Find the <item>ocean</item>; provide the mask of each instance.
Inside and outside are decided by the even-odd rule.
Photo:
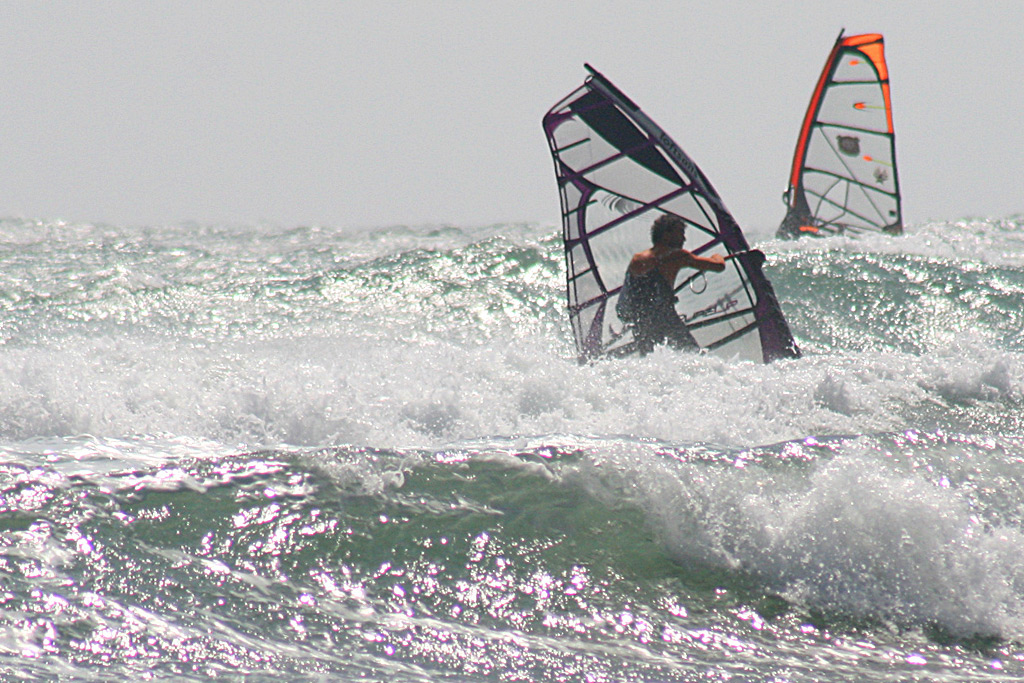
[[[435,682],[1024,681],[1024,217],[922,222],[900,236],[776,241],[768,229],[746,233],[758,249],[804,357],[768,365],[660,348],[645,358],[578,364],[566,315],[560,227],[551,224],[337,228],[194,224],[130,227],[9,218],[0,221],[0,674],[4,681],[190,680]]]

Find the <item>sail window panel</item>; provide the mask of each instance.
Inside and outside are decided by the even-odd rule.
[[[563,109],[556,114],[550,114],[557,117],[557,123],[548,132],[556,153],[560,153],[567,147],[575,146],[577,142],[589,138],[592,134],[590,128],[582,122],[567,110]]]
[[[583,273],[592,270],[592,264],[582,244],[578,244],[567,252],[567,259],[570,266],[569,278],[573,279],[578,277]]]
[[[830,175],[809,171],[804,174],[803,185],[811,211],[820,220],[824,222],[830,222],[845,212],[845,207],[849,197],[850,184],[847,180]]]
[[[692,328],[691,333],[701,346],[711,345],[749,327],[756,319],[752,311],[742,315],[720,319],[699,327]],[[757,337],[756,330],[751,328],[752,336]]]
[[[849,205],[850,210],[857,210],[851,202],[858,201],[858,197],[863,196],[869,197],[871,202],[877,204],[881,202],[887,204],[895,205],[895,198],[890,193],[826,173],[819,173],[812,171],[807,171],[803,178],[803,186],[808,195],[808,200],[813,210],[816,197],[828,196],[834,204],[842,206]]]
[[[702,214],[705,218],[715,230],[719,230],[721,226],[718,221],[717,214],[712,207],[708,198],[703,195],[694,195],[702,210]]]
[[[849,222],[853,225],[860,225],[874,230],[895,222],[896,203],[891,195],[881,193],[869,188],[859,186],[851,189],[849,201],[846,206],[847,211],[850,215]]]
[[[858,50],[845,49],[840,52],[832,80],[836,82],[863,81],[879,81],[879,75],[869,56]]]
[[[849,183],[831,176],[825,176],[818,174],[809,174],[805,176],[804,183],[808,203],[812,212],[816,218],[816,222],[827,224],[833,224],[842,220],[846,214],[845,208],[849,192]]]
[[[831,138],[821,129],[816,129],[811,136],[807,150],[804,170],[805,174],[814,171],[826,172],[840,177],[853,179],[858,178],[858,172],[869,177],[871,173],[866,173],[866,162],[860,159],[861,155],[849,156],[838,149],[838,144],[835,138]]]
[[[585,175],[588,181],[615,194],[628,198],[640,203],[647,203],[655,201],[674,191],[678,190],[678,186],[627,157],[622,157],[610,163],[598,167]]]
[[[833,157],[824,156],[812,168],[809,164],[800,177],[803,190],[808,194],[807,201],[813,212],[816,203],[813,197],[824,195],[836,186],[856,188],[861,192],[865,191],[889,195],[891,202],[896,203],[894,181],[888,177],[888,168],[863,162],[846,163]],[[836,203],[842,205],[846,203],[840,196],[830,195]],[[880,178],[884,182],[877,182]]]
[[[763,352],[760,335],[755,327],[745,333],[715,348],[715,355],[725,358],[736,358],[741,359],[760,358]],[[732,328],[730,333],[744,328],[754,322],[753,314],[737,318],[722,324]],[[717,335],[717,338],[727,338],[728,334]],[[695,337],[702,331],[693,330]]]
[[[586,207],[582,192],[579,187],[568,182],[560,188],[563,209],[567,212],[563,217],[563,235],[566,240],[574,241],[580,236],[580,223],[584,220]]]
[[[574,217],[571,216],[565,219],[563,232],[565,241],[575,241],[579,236],[579,221]]]
[[[885,100],[881,86],[876,83],[866,84],[833,84],[827,89],[818,114],[818,120],[824,123],[841,125],[854,129],[868,130],[883,133],[888,132],[888,116],[886,111]]]
[[[707,241],[708,233],[718,233],[719,229],[715,215],[704,199],[692,193],[686,193],[660,205],[662,210],[676,214],[699,227],[701,234],[692,225],[687,231],[687,248],[692,249]]]
[[[665,156],[655,142],[621,106],[612,102],[603,94],[595,90],[573,102],[572,107],[575,115],[592,129],[594,135],[600,138],[654,175],[658,175],[676,185],[684,183],[675,166]]]
[[[633,336],[631,332],[627,332],[617,337],[613,336],[608,338],[606,342],[608,352],[615,355],[621,354],[623,348],[633,341]]]
[[[601,297],[603,293],[596,278],[595,274],[591,271],[578,277],[570,282],[571,294],[571,305],[583,306]]]
[[[568,118],[561,121],[551,132],[551,143],[554,148],[554,153],[560,156],[565,155],[589,144],[592,133],[588,127],[576,118]]]
[[[643,208],[642,204],[630,198],[605,190],[597,189],[592,194],[585,213],[588,233],[595,232],[612,223],[618,222],[631,214],[636,213],[636,217]]]
[[[620,321],[614,311],[617,297],[612,297],[608,303],[606,309],[601,341],[602,345],[607,351],[624,345],[630,342],[634,339],[631,327],[624,324]]]
[[[601,264],[602,272],[606,287],[610,290],[621,286],[625,273],[633,254],[650,247],[650,227],[654,214],[650,212],[645,212],[619,225],[613,230],[608,230],[591,237],[589,241],[591,252],[595,260]]]
[[[561,100],[549,110],[547,116],[552,116],[557,115],[561,116],[570,112],[572,108],[581,98],[586,97],[589,93],[591,89],[584,85],[577,88],[572,92]]]
[[[584,335],[582,332],[582,321],[578,316],[574,316],[571,320],[572,329],[575,343],[578,348],[585,346],[584,339]]]
[[[568,210],[574,213],[579,210],[582,201],[583,193],[581,189],[578,185],[571,183],[565,183],[561,188],[563,206],[568,208]]]
[[[580,173],[591,167],[597,166],[620,155],[620,151],[599,137],[593,136],[585,143],[566,149],[558,155],[560,159],[572,173]]]
[[[851,214],[848,206],[850,202],[851,187],[848,182],[829,179],[830,184],[822,184],[808,192],[808,200],[816,216],[817,221],[824,225],[830,225],[838,227],[853,226],[863,227],[868,223]]]
[[[633,340],[632,328],[621,322],[615,312],[615,306],[619,296],[613,296],[608,301],[605,310],[605,315],[603,323],[601,339],[602,346],[608,350],[620,346]]]
[[[599,314],[601,318],[601,325],[598,339],[601,347],[606,354],[613,347],[632,340],[632,336],[625,327],[620,324],[614,312],[614,297],[593,307],[588,319],[592,325]],[[592,328],[588,326],[587,330],[588,334]],[[628,333],[624,338],[623,332]]]
[[[896,221],[897,204],[893,196],[870,188],[828,175],[807,173],[804,178],[804,185],[810,207],[819,221],[826,224],[849,225],[877,230]]]
[[[895,178],[892,137],[886,134],[852,131],[840,127],[822,126],[816,133],[816,142],[825,142],[831,151],[825,152],[817,147],[813,147],[808,156],[808,164],[818,168],[827,168],[815,163],[817,153],[830,154],[840,161],[850,177],[864,184],[876,187],[884,191],[895,192]]]
[[[746,284],[735,269],[728,268],[721,273],[708,272],[689,285],[689,292],[680,292],[677,310],[688,324],[706,323],[719,317],[732,315],[739,311],[751,308],[753,304]]]
[[[600,306],[595,305],[581,311],[574,321],[574,332],[577,337],[578,343],[583,343],[588,336],[596,315],[600,310]]]
[[[590,154],[587,150],[591,146],[590,131],[578,121],[570,119],[560,125],[556,128],[552,143],[555,147],[555,153],[566,163],[580,158],[581,153]]]

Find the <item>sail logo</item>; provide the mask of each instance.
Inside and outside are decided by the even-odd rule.
[[[739,302],[736,298],[727,299],[723,297],[710,305],[704,309],[697,311],[686,320],[691,321],[718,313],[724,313],[738,306]]]
[[[659,141],[669,154],[683,169],[692,181],[698,177],[696,169],[692,163],[682,152],[671,138],[665,132],[660,132]]]
[[[838,146],[840,151],[847,156],[854,157],[860,154],[860,141],[857,136],[838,135],[837,140]]]

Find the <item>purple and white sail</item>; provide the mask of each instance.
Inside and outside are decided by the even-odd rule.
[[[764,254],[750,248],[738,225],[702,172],[675,142],[605,77],[586,64],[589,74],[583,85],[553,107],[542,120],[553,158],[561,202],[569,313],[579,356],[584,360],[629,354],[637,348],[630,326],[617,318],[614,308],[631,255],[650,246],[650,223],[666,212],[680,216],[687,224],[687,249],[701,256],[720,254],[727,259],[725,272],[680,273],[676,308],[702,349],[763,362],[800,356],[771,286],[762,270]]]

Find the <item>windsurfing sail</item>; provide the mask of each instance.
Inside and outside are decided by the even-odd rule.
[[[777,232],[778,237],[790,238],[808,234],[821,236],[873,232],[902,233],[901,203],[897,171],[889,77],[884,55],[883,37],[877,33],[844,37],[841,31],[829,56],[810,101],[797,142],[787,192],[782,196],[789,209]]]
[[[738,225],[702,172],[674,141],[604,76],[586,64],[589,75],[581,86],[555,105],[542,119],[554,163],[561,202],[569,315],[581,361],[636,352],[638,345],[630,325],[619,319],[614,309],[632,254],[650,247],[650,227],[655,218],[668,213],[681,217],[687,224],[687,247],[697,255],[720,254],[727,259],[724,272],[679,273],[676,309],[701,348],[758,361],[797,357],[799,353],[771,286],[762,270],[765,255],[750,248]]]

